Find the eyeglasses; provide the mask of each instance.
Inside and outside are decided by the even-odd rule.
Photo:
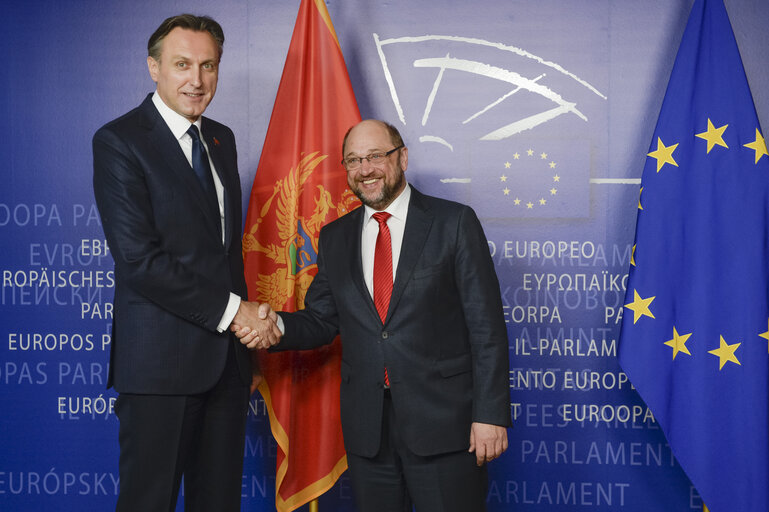
[[[361,157],[350,157],[342,160],[341,162],[347,171],[353,171],[360,168],[364,159],[373,165],[382,165],[387,157],[396,151],[404,147],[402,143],[401,145],[383,153],[374,153]]]

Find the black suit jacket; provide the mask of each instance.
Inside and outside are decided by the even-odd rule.
[[[339,332],[343,347],[341,395],[342,424],[346,450],[362,456],[374,456],[379,450],[383,397],[383,367],[387,366],[399,432],[413,453],[425,456],[468,449],[471,422],[510,426],[508,343],[498,283],[483,230],[474,212],[468,206],[424,195],[413,188],[398,266],[387,317],[383,325],[364,282],[361,259],[361,236],[364,211],[362,207],[323,227],[319,240],[318,272],[307,293],[304,310],[291,314],[281,313],[286,331],[278,349],[308,349],[330,341]]]
[[[229,332],[218,333],[216,329],[232,292],[246,298],[241,245],[241,193],[234,136],[228,127],[206,118],[202,118],[202,132],[224,189],[225,205],[225,241],[222,245],[220,218],[207,204],[202,188],[177,141],[155,107],[149,95],[139,107],[99,129],[93,139],[95,197],[108,243],[115,262],[115,296],[109,384],[122,393],[159,394],[196,394],[211,388],[222,374],[229,345],[234,343]],[[250,364],[246,349],[236,342],[236,357],[244,383],[250,383]]]

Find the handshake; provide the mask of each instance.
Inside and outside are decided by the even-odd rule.
[[[282,333],[277,324],[278,316],[268,303],[261,303],[242,301],[240,306],[230,325],[230,329],[239,339],[241,343],[250,349],[267,349],[279,343]]]

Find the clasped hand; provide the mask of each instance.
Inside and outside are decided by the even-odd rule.
[[[282,334],[277,325],[277,314],[268,303],[259,303],[242,301],[238,310],[230,326],[230,330],[238,337],[241,343],[250,349],[266,349],[278,343]]]

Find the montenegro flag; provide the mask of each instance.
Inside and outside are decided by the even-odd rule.
[[[346,174],[340,163],[342,139],[348,128],[360,121],[359,112],[337,37],[324,2],[320,0],[302,0],[251,194],[243,241],[245,272],[250,301],[269,302],[274,310],[293,311],[304,308],[305,294],[317,270],[317,238],[322,226],[359,206],[358,200],[347,187]],[[339,401],[341,345],[338,338],[332,345],[314,351],[275,353],[255,353],[264,378],[258,386],[268,408],[272,432],[278,444],[276,479],[276,509],[281,512],[294,510],[329,490],[347,467],[340,422]]]

